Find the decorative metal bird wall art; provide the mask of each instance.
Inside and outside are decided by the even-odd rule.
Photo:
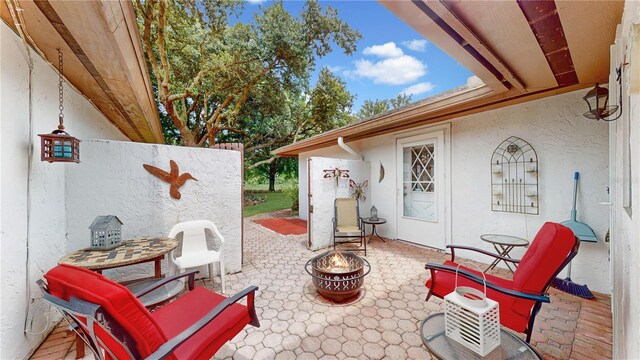
[[[170,184],[170,195],[175,199],[180,199],[182,194],[178,191],[185,183],[189,179],[197,181],[190,173],[184,173],[180,175],[178,165],[172,160],[170,160],[170,171],[169,173],[163,170],[153,166],[147,164],[143,164],[143,167],[149,172],[163,181]]]
[[[323,178],[334,178],[336,183],[336,187],[338,186],[338,182],[340,178],[349,178],[349,170],[344,170],[337,167],[336,167],[332,169],[327,169],[323,170],[324,174]]]
[[[349,186],[351,194],[351,197],[357,200],[358,201],[362,201],[362,202],[366,201],[366,195],[368,184],[368,179],[363,182],[359,184],[352,180],[349,181]]]

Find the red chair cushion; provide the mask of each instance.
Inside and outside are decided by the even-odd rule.
[[[142,357],[147,357],[160,346],[167,341],[159,326],[139,300],[125,287],[97,273],[78,267],[63,264],[57,266],[44,275],[47,281],[47,286],[51,295],[68,301],[71,296],[80,299],[102,306],[108,314],[112,316],[135,341],[137,350]],[[126,351],[99,327],[96,332],[98,336],[114,354],[117,359],[125,359],[129,357]]]
[[[513,312],[512,308],[515,298],[496,291],[487,287],[487,297],[495,301],[499,302],[500,320],[502,325],[518,332],[524,332],[526,328],[529,316]],[[436,277],[435,286],[433,286],[433,279],[428,279],[426,283],[426,287],[430,288],[433,295],[442,298],[455,290],[455,274],[442,271],[436,271]],[[509,289],[512,289],[512,281],[485,273],[487,282]],[[476,283],[461,276],[458,276],[458,286],[465,286],[483,290],[483,286]],[[482,278],[482,274],[478,271],[462,266],[459,268],[472,273]],[[455,268],[459,265],[450,261],[445,261],[443,265],[450,266]],[[532,308],[534,301],[528,301]]]
[[[251,321],[247,307],[240,304],[233,304],[197,333],[175,350],[174,354],[177,359],[210,359],[226,342],[230,340]],[[177,300],[154,312],[151,315],[159,325],[167,338],[173,338],[199,320],[226,298],[203,287],[197,287]]]
[[[527,293],[539,295],[544,291],[546,286],[562,265],[576,245],[577,240],[570,229],[560,224],[547,222],[541,228],[521,260],[514,274],[512,281],[486,274],[487,281],[505,288]],[[500,302],[500,316],[502,325],[519,332],[525,332],[534,301],[516,298],[487,288],[487,297]],[[426,286],[431,289],[431,293],[441,298],[453,291],[455,282],[455,274],[437,271],[435,285],[432,289],[433,282],[431,278],[426,282]],[[483,288],[478,283],[459,277],[459,286],[469,286],[479,289]],[[448,261],[444,264],[455,268],[458,264]],[[466,270],[481,276],[480,272],[460,266]]]

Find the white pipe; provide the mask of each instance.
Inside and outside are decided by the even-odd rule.
[[[351,154],[360,158],[360,160],[364,161],[364,156],[356,151],[352,148],[345,144],[343,140],[343,137],[339,137],[337,141],[338,141],[338,145],[343,149]]]

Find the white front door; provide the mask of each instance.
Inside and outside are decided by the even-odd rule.
[[[445,249],[446,229],[446,218],[445,203],[447,188],[445,181],[445,171],[449,171],[445,159],[447,155],[444,144],[444,130],[397,140],[397,209],[398,219],[397,238],[403,240],[440,249]]]

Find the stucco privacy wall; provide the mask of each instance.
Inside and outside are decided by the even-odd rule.
[[[241,198],[242,165],[241,152],[230,150],[195,148],[113,141],[89,140],[83,142],[83,161],[77,166],[68,169],[66,174],[67,200],[67,253],[89,246],[89,226],[97,215],[117,215],[124,224],[122,228],[123,237],[127,239],[140,236],[166,236],[174,224],[184,221],[204,219],[213,221],[225,240],[224,251],[225,268],[227,272],[237,272],[241,270],[242,203]],[[188,180],[180,189],[181,200],[170,198],[169,185],[147,172],[142,165],[147,164],[169,171],[169,160],[174,160],[179,167],[180,174],[188,172],[199,181]],[[121,280],[153,275],[153,263],[147,263],[136,266],[115,269],[104,273],[110,277]],[[211,246],[217,249],[218,243],[212,240]],[[204,266],[200,273],[206,276],[207,270]]]
[[[0,359],[19,359],[27,357],[38,345],[47,334],[25,335],[24,329],[27,312],[27,297],[40,298],[40,294],[35,283],[44,273],[57,264],[57,260],[66,252],[65,170],[77,166],[76,164],[51,164],[40,161],[39,133],[49,133],[58,125],[58,74],[52,67],[32,51],[34,63],[31,82],[33,128],[29,133],[29,69],[27,55],[20,39],[3,21],[0,27],[1,49],[0,78],[1,100],[0,143],[1,195],[0,208],[1,298],[0,321]],[[65,125],[70,133],[82,140],[89,138],[127,140],[88,100],[65,83],[64,103]],[[46,315],[50,310],[37,298],[31,309],[34,325],[27,330],[35,332],[41,331],[47,324]],[[29,157],[28,153],[30,136],[34,145],[31,171],[28,172]],[[27,280],[27,236],[29,236],[29,277]],[[30,202],[26,193],[29,182]],[[27,285],[32,293],[27,295]],[[83,151],[85,142],[80,144]],[[80,160],[85,161],[83,153]],[[51,311],[52,316],[58,313]]]
[[[626,1],[622,21],[617,30],[616,40],[611,52],[611,64],[610,83],[614,84],[616,75],[615,68],[625,61],[630,64],[624,69],[623,92],[623,116],[610,124],[613,133],[612,160],[615,165],[612,170],[613,225],[612,230],[612,274],[613,290],[612,299],[613,321],[613,359],[640,359],[640,304],[638,297],[640,290],[640,179],[638,175],[640,167],[640,1]],[[626,194],[630,188],[631,194],[628,198],[631,210],[625,209],[628,205],[625,200]],[[625,179],[625,171],[630,169],[631,173],[629,180]],[[610,96],[617,98],[615,86]]]
[[[333,245],[332,229],[332,220],[334,216],[334,200],[337,198],[351,197],[352,193],[350,189],[350,181],[353,181],[359,185],[366,181],[370,184],[369,177],[370,173],[369,169],[370,165],[368,161],[338,159],[332,158],[312,157],[310,163],[310,181],[312,197],[313,212],[310,223],[310,232],[311,244],[310,249],[315,250],[321,249]],[[324,174],[323,170],[336,168],[349,171],[349,178],[339,178],[336,186],[335,178],[324,178]],[[369,186],[367,186],[365,195],[366,200],[359,202],[360,214],[363,217],[368,216],[370,208],[370,195]]]
[[[581,115],[584,111],[583,90],[459,118],[451,122],[451,174],[447,180],[451,185],[451,237],[452,243],[480,247],[494,252],[490,245],[481,241],[479,237],[484,233],[503,233],[532,239],[544,222],[569,220],[572,194],[572,179],[574,171],[580,171],[581,177],[578,194],[578,220],[587,223],[594,229],[600,240],[597,244],[583,243],[573,265],[572,279],[579,283],[587,283],[590,289],[606,293],[610,292],[608,243],[602,242],[608,228],[608,207],[599,203],[608,201],[606,189],[608,185],[608,129],[605,123],[586,119]],[[490,158],[497,145],[510,136],[518,136],[529,142],[536,149],[539,159],[540,215],[529,215],[492,212],[490,206]],[[382,236],[396,238],[396,139],[429,132],[429,127],[347,143],[371,162],[371,179],[377,179],[380,161],[387,171],[383,182],[371,181],[371,203],[379,209],[379,214],[389,221],[378,229]],[[301,167],[309,156],[352,158],[349,154],[336,147],[300,154]],[[304,187],[300,186],[300,199],[305,198]],[[486,257],[474,257],[479,260],[487,261]],[[515,257],[523,254],[514,250]],[[473,254],[460,254],[472,258]]]

